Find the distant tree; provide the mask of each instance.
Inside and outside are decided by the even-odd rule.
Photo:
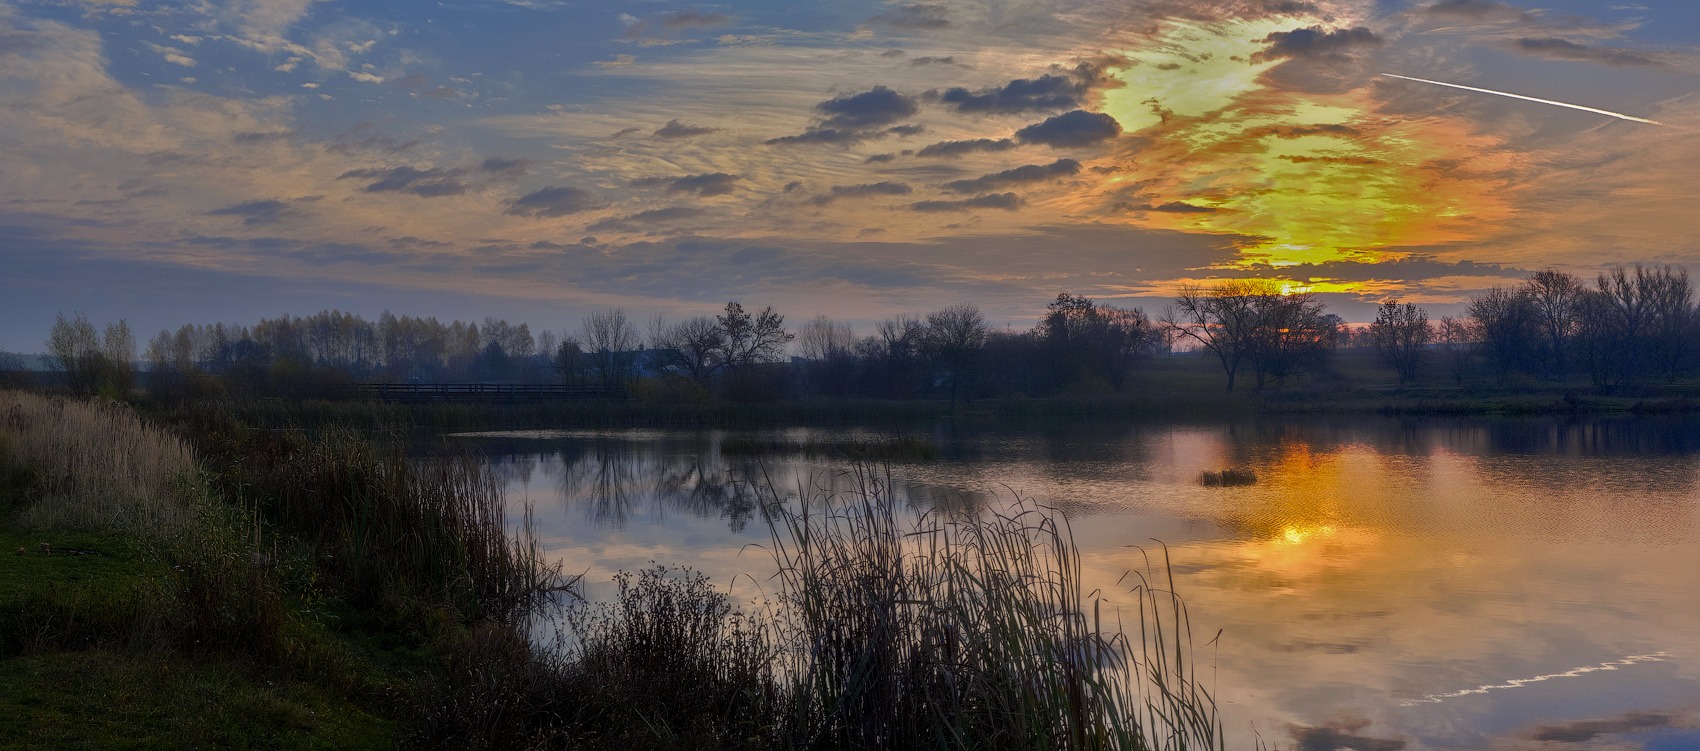
[[[1259,391],[1271,383],[1280,384],[1296,373],[1312,370],[1320,366],[1332,350],[1340,331],[1339,317],[1324,313],[1322,303],[1307,292],[1286,291],[1274,282],[1229,281],[1210,288],[1184,287],[1162,323],[1216,357],[1227,375],[1227,389],[1232,392],[1244,367],[1251,367]]]
[[[1450,372],[1456,382],[1462,383],[1468,371],[1470,353],[1474,343],[1474,337],[1467,321],[1445,315],[1440,321],[1436,334],[1442,350],[1446,356]]]
[[[1482,295],[1471,300],[1466,309],[1479,350],[1500,381],[1504,382],[1512,373],[1525,368],[1530,361],[1537,336],[1535,311],[1526,290],[1494,287]]]
[[[987,325],[978,307],[964,303],[949,306],[927,315],[923,340],[926,348],[940,365],[948,380],[951,405],[954,410],[962,385],[972,374],[987,339]]]
[[[796,336],[785,330],[783,316],[777,313],[769,306],[753,316],[745,311],[738,301],[727,302],[724,314],[717,316],[716,320],[723,335],[720,360],[728,371],[734,371],[753,364],[776,361],[785,347]]]
[[[1158,347],[1162,337],[1142,311],[1098,304],[1087,297],[1061,293],[1047,307],[1046,313],[1033,332],[1045,352],[1052,389],[1107,387],[1114,391],[1123,390],[1134,359]]]
[[[135,340],[129,325],[123,320],[105,327],[104,336],[97,335],[95,327],[82,312],[67,320],[62,313],[57,315],[46,344],[48,366],[64,375],[66,383],[73,393],[86,396],[97,393],[116,398],[127,394],[134,383]]]
[[[1568,348],[1578,325],[1577,314],[1581,296],[1586,290],[1583,281],[1576,276],[1551,269],[1535,272],[1526,282],[1524,288],[1530,304],[1536,327],[1542,336],[1539,352],[1549,378],[1564,378],[1568,365]]]
[[[669,323],[664,316],[657,315],[650,323],[650,346],[659,368],[666,372],[686,377],[699,384],[707,385],[721,365],[719,359],[723,349],[723,333],[715,319],[707,316],[697,316],[675,323]]]
[[[1369,326],[1368,333],[1380,358],[1397,372],[1400,383],[1407,383],[1415,378],[1432,335],[1427,315],[1424,310],[1410,303],[1400,304],[1398,300],[1387,300],[1380,305],[1376,320]]]
[[[803,361],[804,374],[811,385],[820,393],[840,397],[849,391],[855,372],[857,339],[850,323],[834,321],[823,315],[818,316],[804,324],[797,333],[796,350]]]
[[[620,307],[592,313],[582,324],[583,344],[589,359],[589,367],[600,386],[611,389],[625,386],[632,379],[636,352],[640,344],[636,330]]]

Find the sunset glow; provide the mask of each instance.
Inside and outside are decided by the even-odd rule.
[[[1547,265],[1587,274],[1610,263],[1689,263],[1700,215],[1674,209],[1700,160],[1692,34],[1697,12],[1679,3],[1608,10],[1573,1],[1538,10],[1505,3],[1173,2],[1030,4],[860,2],[807,11],[785,3],[605,8],[532,1],[410,7],[247,0],[189,6],[8,0],[0,4],[0,222],[16,269],[0,291],[19,302],[3,346],[28,350],[54,309],[86,307],[95,318],[131,318],[146,330],[191,319],[242,318],[323,307],[325,290],[367,316],[432,295],[429,314],[564,319],[607,304],[677,314],[704,312],[730,298],[756,296],[794,313],[866,322],[945,299],[975,299],[995,321],[1027,321],[1059,288],[1155,308],[1182,283],[1251,277],[1307,287],[1352,321],[1388,294],[1444,306]],[[212,294],[191,299],[168,290],[189,281]]]

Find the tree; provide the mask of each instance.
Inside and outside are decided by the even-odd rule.
[[[1451,374],[1456,382],[1462,383],[1468,370],[1470,350],[1474,341],[1471,328],[1466,321],[1445,315],[1440,321],[1437,333],[1441,348],[1446,354]]]
[[[1513,372],[1522,368],[1529,362],[1536,334],[1534,310],[1526,290],[1495,287],[1483,295],[1472,299],[1466,309],[1479,349],[1502,383]]]
[[[726,304],[725,313],[715,317],[723,335],[720,358],[727,370],[734,371],[753,364],[777,360],[786,344],[795,336],[785,330],[783,316],[774,312],[770,305],[752,317],[736,300]]]
[[[1410,303],[1401,304],[1396,300],[1387,300],[1380,305],[1376,320],[1369,326],[1369,336],[1379,356],[1397,372],[1400,384],[1415,379],[1425,351],[1432,337],[1427,314],[1424,310]]]
[[[1551,269],[1535,272],[1525,283],[1525,290],[1537,328],[1542,335],[1541,358],[1545,364],[1548,378],[1562,379],[1566,373],[1568,341],[1575,335],[1577,307],[1585,290],[1584,282],[1578,277]]]
[[[606,389],[622,388],[630,381],[635,360],[635,351],[639,345],[636,331],[621,308],[612,308],[591,314],[583,323],[583,345],[587,352],[590,368],[598,382]]]
[[[965,303],[948,306],[927,315],[924,338],[925,346],[948,374],[951,404],[954,411],[962,382],[968,378],[974,367],[987,338],[987,327],[983,316],[977,307]]]
[[[1259,391],[1271,383],[1282,384],[1292,375],[1319,367],[1332,350],[1339,329],[1339,317],[1324,313],[1322,303],[1307,292],[1292,292],[1272,282],[1229,281],[1208,289],[1194,286],[1183,287],[1173,307],[1169,309],[1163,324],[1217,357],[1227,376],[1227,391],[1233,391],[1242,368],[1250,365]]]
[[[1119,391],[1124,388],[1133,360],[1160,345],[1161,337],[1143,311],[1098,304],[1086,297],[1061,292],[1047,307],[1047,312],[1033,332],[1045,352],[1052,389],[1098,385]]]
[[[652,322],[651,345],[659,366],[665,370],[681,374],[704,386],[721,365],[719,358],[724,348],[724,334],[716,320],[706,316],[697,316],[675,324],[668,324],[659,316]]]
[[[79,312],[68,321],[62,313],[57,315],[46,344],[48,366],[63,374],[67,385],[73,393],[84,396],[100,393],[115,398],[128,393],[134,383],[134,361],[136,350],[134,336],[128,323],[122,320],[105,327],[104,336],[97,336],[96,329],[84,314]]]
[[[818,316],[804,324],[797,335],[796,353],[804,360],[803,366],[808,379],[820,393],[841,396],[848,392],[854,375],[857,342],[853,329],[849,323],[835,322],[823,315]]]

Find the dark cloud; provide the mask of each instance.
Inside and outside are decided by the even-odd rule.
[[[1357,136],[1362,132],[1356,128],[1342,124],[1318,124],[1314,125],[1281,125],[1265,126],[1249,129],[1244,132],[1244,138],[1257,139],[1271,136],[1288,139],[1320,135]]]
[[[1366,719],[1348,719],[1313,727],[1294,725],[1289,727],[1293,737],[1298,744],[1297,751],[1399,751],[1407,746],[1407,742],[1403,740],[1377,738],[1359,735],[1358,732],[1372,724]]]
[[[1263,0],[1263,10],[1269,13],[1293,15],[1304,14],[1322,14],[1323,10],[1317,5],[1313,3],[1294,0]]]
[[[885,86],[876,86],[868,91],[842,96],[819,103],[815,108],[824,118],[805,130],[802,134],[774,138],[763,142],[770,145],[809,144],[851,144],[892,134],[903,136],[914,135],[924,131],[924,127],[917,125],[892,125],[898,121],[918,113],[919,107],[915,98],[903,95]],[[876,129],[892,126],[883,132]]]
[[[664,139],[682,139],[717,132],[718,128],[688,125],[681,122],[677,119],[673,119],[653,132],[653,137]]]
[[[864,159],[864,164],[887,163],[894,161],[897,155],[890,153],[879,154],[871,155]]]
[[[958,180],[947,183],[942,186],[946,191],[958,193],[981,193],[998,188],[1021,184],[1046,181],[1059,177],[1077,174],[1081,169],[1080,163],[1076,160],[1064,158],[1047,165],[1036,164],[1022,166],[972,179]]]
[[[811,199],[814,204],[823,206],[842,198],[847,198],[908,195],[914,192],[910,186],[903,183],[886,181],[866,184],[833,186],[828,193],[818,195]]]
[[[529,159],[517,158],[489,157],[482,161],[478,169],[482,172],[510,176],[516,176],[524,174],[533,162]]]
[[[763,144],[772,145],[818,144],[855,144],[873,137],[879,137],[884,134],[875,133],[871,134],[865,131],[835,129],[831,128],[811,128],[800,134],[767,139]]]
[[[999,194],[990,194],[963,200],[932,200],[918,202],[910,205],[911,210],[925,213],[962,212],[977,208],[992,208],[1014,211],[1026,203],[1015,193],[1007,192]]]
[[[957,62],[954,56],[923,56],[914,58],[910,62],[911,66],[946,65],[953,65],[958,66],[969,67]]]
[[[434,168],[422,170],[407,166],[385,169],[365,169],[351,170],[340,175],[339,179],[357,178],[373,180],[363,188],[367,192],[402,192],[424,197],[434,197],[460,195],[467,192],[467,187],[459,178],[465,171],[461,169],[444,169]]]
[[[1663,65],[1660,61],[1635,52],[1583,45],[1560,38],[1547,37],[1543,38],[1519,38],[1512,45],[1512,49],[1523,54],[1555,60],[1591,62],[1620,67],[1659,67]]]
[[[530,193],[512,202],[507,210],[508,214],[538,218],[559,217],[601,208],[606,205],[593,195],[579,188],[567,186],[550,186]]]
[[[591,224],[586,230],[594,232],[611,231],[638,232],[650,229],[659,224],[701,216],[705,211],[699,208],[679,206],[647,210],[628,216],[607,218]]]
[[[1380,46],[1384,40],[1365,26],[1330,31],[1318,26],[1283,32],[1273,32],[1260,41],[1272,45],[1253,55],[1251,59],[1255,62],[1287,58],[1310,59],[1341,59],[1354,50]]]
[[[1079,107],[1089,90],[1089,81],[1070,75],[1048,74],[1037,78],[1012,80],[1007,85],[973,91],[960,87],[949,88],[936,95],[938,100],[962,112],[1010,113],[1038,110],[1052,110]]]
[[[642,178],[631,181],[633,186],[665,186],[667,193],[692,193],[704,197],[730,194],[735,188],[735,183],[743,177],[726,173],[708,173],[674,178],[660,177]]]
[[[867,24],[906,29],[938,29],[947,28],[952,25],[948,18],[947,8],[943,4],[923,3],[913,3],[898,6],[867,19]]]
[[[290,212],[289,203],[279,200],[256,200],[236,204],[206,212],[210,216],[235,216],[243,218],[243,223],[247,225],[260,225],[281,222]]]
[[[1669,715],[1650,713],[1632,712],[1617,718],[1606,720],[1580,721],[1539,728],[1533,736],[1536,741],[1553,741],[1567,743],[1588,743],[1602,735],[1628,733],[1666,727],[1672,724],[1673,718]]]
[[[1042,144],[1056,148],[1085,146],[1118,136],[1122,132],[1119,124],[1111,115],[1081,110],[1074,110],[1050,118],[1040,123],[1028,126],[1016,132],[1015,139],[1023,143]]]
[[[631,24],[624,33],[627,38],[637,38],[657,30],[675,31],[693,28],[708,28],[726,25],[732,20],[728,15],[717,13],[705,13],[693,10],[686,10],[644,19]]]
[[[982,139],[948,141],[931,144],[922,148],[915,153],[917,157],[955,157],[977,152],[997,152],[1015,148],[1017,144],[1012,139]]]
[[[1167,213],[1214,213],[1219,210],[1215,208],[1175,201],[1152,206],[1149,210]]]
[[[917,113],[920,109],[914,98],[903,95],[885,86],[876,86],[869,91],[842,96],[820,103],[815,108],[827,117],[820,125],[825,128],[844,128],[853,129],[886,126]]]

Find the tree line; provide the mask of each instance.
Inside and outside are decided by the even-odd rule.
[[[159,331],[142,354],[148,389],[165,399],[229,393],[298,396],[331,395],[355,382],[518,382],[593,385],[615,392],[686,399],[762,400],[782,397],[946,399],[1124,392],[1145,358],[1189,350],[1219,366],[1229,391],[1278,389],[1324,376],[1339,349],[1370,349],[1403,383],[1442,372],[1453,380],[1534,378],[1560,381],[1585,375],[1596,385],[1682,377],[1700,365],[1700,314],[1685,270],[1638,267],[1604,272],[1590,283],[1563,271],[1540,271],[1516,287],[1491,289],[1468,302],[1464,315],[1431,321],[1425,309],[1395,299],[1382,302],[1371,325],[1349,327],[1312,293],[1272,282],[1238,281],[1185,288],[1158,316],[1069,293],[1059,294],[1032,326],[993,328],[973,304],[953,304],[928,313],[888,317],[860,337],[849,323],[818,316],[793,328],[771,307],[751,310],[732,300],[717,314],[674,320],[659,315],[640,323],[617,307],[594,313],[560,333],[489,317],[478,323],[382,314],[376,321],[338,311],[264,319],[250,326],[219,323]],[[122,320],[99,331],[83,316],[59,316],[48,339],[48,361],[78,393],[125,393],[135,383],[135,337]]]

